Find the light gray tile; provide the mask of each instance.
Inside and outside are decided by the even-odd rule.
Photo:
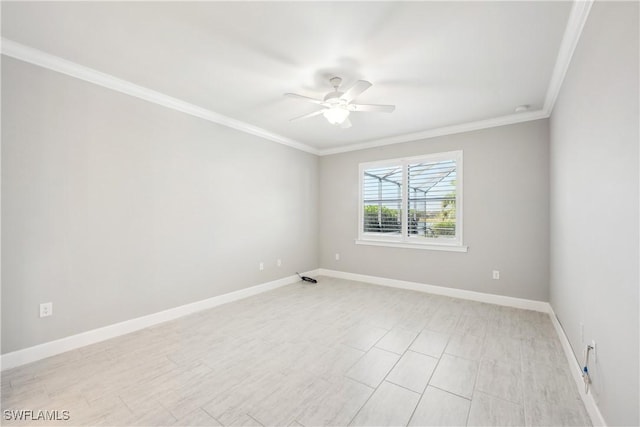
[[[521,363],[521,339],[509,337],[508,336],[488,334],[485,338],[484,343],[482,358],[489,360],[498,360],[516,363]]]
[[[564,406],[557,403],[535,400],[530,400],[525,403],[525,417],[526,425],[534,427],[559,426],[592,426],[591,422],[581,401],[569,406]]]
[[[207,413],[200,408],[180,419],[178,419],[175,423],[176,426],[221,426],[221,424]]]
[[[474,315],[463,314],[459,319],[453,332],[460,335],[470,335],[475,336],[483,339],[486,334],[488,323],[486,319],[482,317]]]
[[[399,354],[403,354],[418,334],[415,332],[398,328],[394,328],[385,335],[381,340],[377,342],[375,346],[384,350]]]
[[[484,339],[471,335],[452,335],[449,340],[445,352],[449,354],[473,360],[479,360],[482,355]]]
[[[430,385],[466,398],[471,398],[475,382],[478,369],[478,362],[445,354],[441,358],[430,381]]]
[[[318,399],[309,403],[305,408],[300,408],[300,412],[296,417],[297,421],[306,426],[331,425],[346,425],[352,420],[359,410],[374,392],[374,389],[363,384],[345,378],[338,380],[334,383],[326,390],[325,394]]]
[[[415,312],[413,313],[408,313],[400,320],[396,326],[397,327],[408,330],[418,333],[423,330],[430,319],[428,316],[421,312]]]
[[[536,365],[534,366],[525,366],[525,370],[522,374],[525,399],[539,401],[545,401],[550,403],[568,407],[572,407],[577,402],[582,402],[575,384],[566,366],[548,365]]]
[[[400,358],[399,355],[383,350],[376,348],[372,348],[347,372],[346,376],[374,388],[378,386]]]
[[[476,386],[476,390],[489,394],[493,396],[519,404],[523,403],[522,375],[521,374],[520,365],[516,365],[512,363],[490,360],[483,360],[480,365]]]
[[[262,401],[275,390],[278,384],[284,381],[285,375],[274,372],[260,372],[249,377],[240,383],[228,390],[218,390],[212,389],[209,395],[210,401],[201,407],[217,420],[223,424],[228,424],[247,412],[253,404]]]
[[[93,415],[91,412],[81,414],[84,420],[93,419],[98,424],[103,423],[103,425],[131,425],[138,416],[134,415],[122,401],[116,396],[111,396],[98,399],[92,402],[90,406],[93,411]],[[169,423],[173,423],[175,419],[169,421]]]
[[[308,368],[308,369],[324,378],[335,376],[343,376],[366,352],[344,345],[339,345],[328,352],[316,363]]]
[[[385,380],[404,387],[419,393],[423,392],[437,364],[438,359],[415,352],[411,351],[407,351],[393,369]]]
[[[134,415],[130,420],[119,418],[111,420],[116,424],[123,423],[124,425],[139,426],[157,426],[170,425],[175,424],[176,420],[167,410],[152,410],[140,415]]]
[[[344,344],[359,350],[367,351],[377,343],[388,331],[387,329],[368,325],[359,325],[349,330],[342,344]]]
[[[566,365],[566,357],[559,340],[555,337],[551,337],[547,339],[531,338],[526,338],[521,341],[522,357],[523,364],[532,366],[539,365],[558,365],[562,366]]]
[[[459,314],[454,314],[447,310],[441,310],[433,316],[427,324],[427,329],[438,332],[450,334],[454,332],[460,316]]]
[[[428,386],[425,391],[409,423],[410,426],[462,426],[466,425],[468,415],[471,402],[469,400],[430,386]]]
[[[423,330],[414,341],[410,348],[411,350],[428,355],[433,357],[440,358],[446,346],[450,335],[428,330]]]
[[[468,426],[512,426],[516,427],[525,425],[524,414],[522,406],[511,402],[490,396],[480,392],[475,392],[471,404],[468,421]]]
[[[265,425],[248,414],[241,414],[236,418],[230,421],[230,422],[224,425],[228,426],[249,427],[262,427]]]
[[[395,426],[407,424],[420,398],[419,394],[385,381],[379,387],[359,412],[350,425],[355,426]]]
[[[246,406],[248,414],[265,425],[287,425],[296,420],[299,413],[299,408],[307,407],[311,403],[321,399],[331,384],[324,380],[316,378],[312,375],[302,373],[297,375],[289,375],[282,380],[277,386],[273,392],[258,401]]]
[[[589,425],[589,419],[573,381],[562,347],[546,314],[330,278],[326,278],[316,287],[291,285],[159,325],[7,371],[2,372],[1,404],[3,408],[70,409],[75,425],[202,424],[259,424],[348,425],[371,396],[384,377],[407,392],[422,390],[431,365],[429,357],[442,358],[431,376],[431,384],[467,396],[474,383],[474,365],[464,358],[476,359],[475,346],[485,333],[474,396],[475,404],[470,422],[483,423],[485,418],[499,424],[499,414],[510,413],[491,404],[501,396],[513,401],[519,386],[527,425],[565,424]],[[428,385],[411,423],[423,425],[465,424],[470,401]],[[421,331],[407,351],[406,340]],[[515,379],[518,365],[522,368],[519,385]],[[384,347],[404,355],[395,354],[376,347]],[[450,333],[477,338],[451,337]],[[362,417],[377,409],[370,406]]]

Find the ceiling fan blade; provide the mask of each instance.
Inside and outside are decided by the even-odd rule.
[[[298,94],[290,93],[285,93],[284,96],[291,98],[298,99],[316,104],[323,105],[325,101],[317,99],[304,96]]]
[[[307,114],[290,119],[289,121],[292,122],[308,118],[316,116],[322,114],[325,110],[326,109],[321,109]]]
[[[338,126],[341,128],[348,128],[352,127],[352,124],[348,117]]]
[[[389,113],[395,111],[395,105],[379,105],[357,104],[350,104],[349,107],[350,110],[356,112],[384,112]]]
[[[359,80],[348,90],[339,98],[346,100],[348,102],[352,101],[358,96],[373,85],[369,81]]]

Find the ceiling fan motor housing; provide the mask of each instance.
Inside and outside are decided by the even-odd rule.
[[[330,83],[334,88],[337,92],[337,88],[341,85],[342,79],[339,77],[334,77],[329,80]]]
[[[340,98],[343,94],[343,92],[340,92],[336,90],[336,91],[328,93],[324,98],[324,101],[333,104],[340,104],[342,100],[346,105],[346,101]]]

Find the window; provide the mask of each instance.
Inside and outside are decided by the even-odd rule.
[[[467,251],[466,247],[462,246],[462,151],[457,151],[410,158],[360,164],[360,191],[358,244],[363,244],[460,251]]]

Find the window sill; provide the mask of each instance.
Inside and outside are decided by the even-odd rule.
[[[355,242],[358,245],[363,245],[380,246],[402,248],[426,250],[446,251],[457,252],[468,252],[468,246],[452,244],[426,244],[420,243],[400,242],[377,240],[370,240],[356,239]]]

